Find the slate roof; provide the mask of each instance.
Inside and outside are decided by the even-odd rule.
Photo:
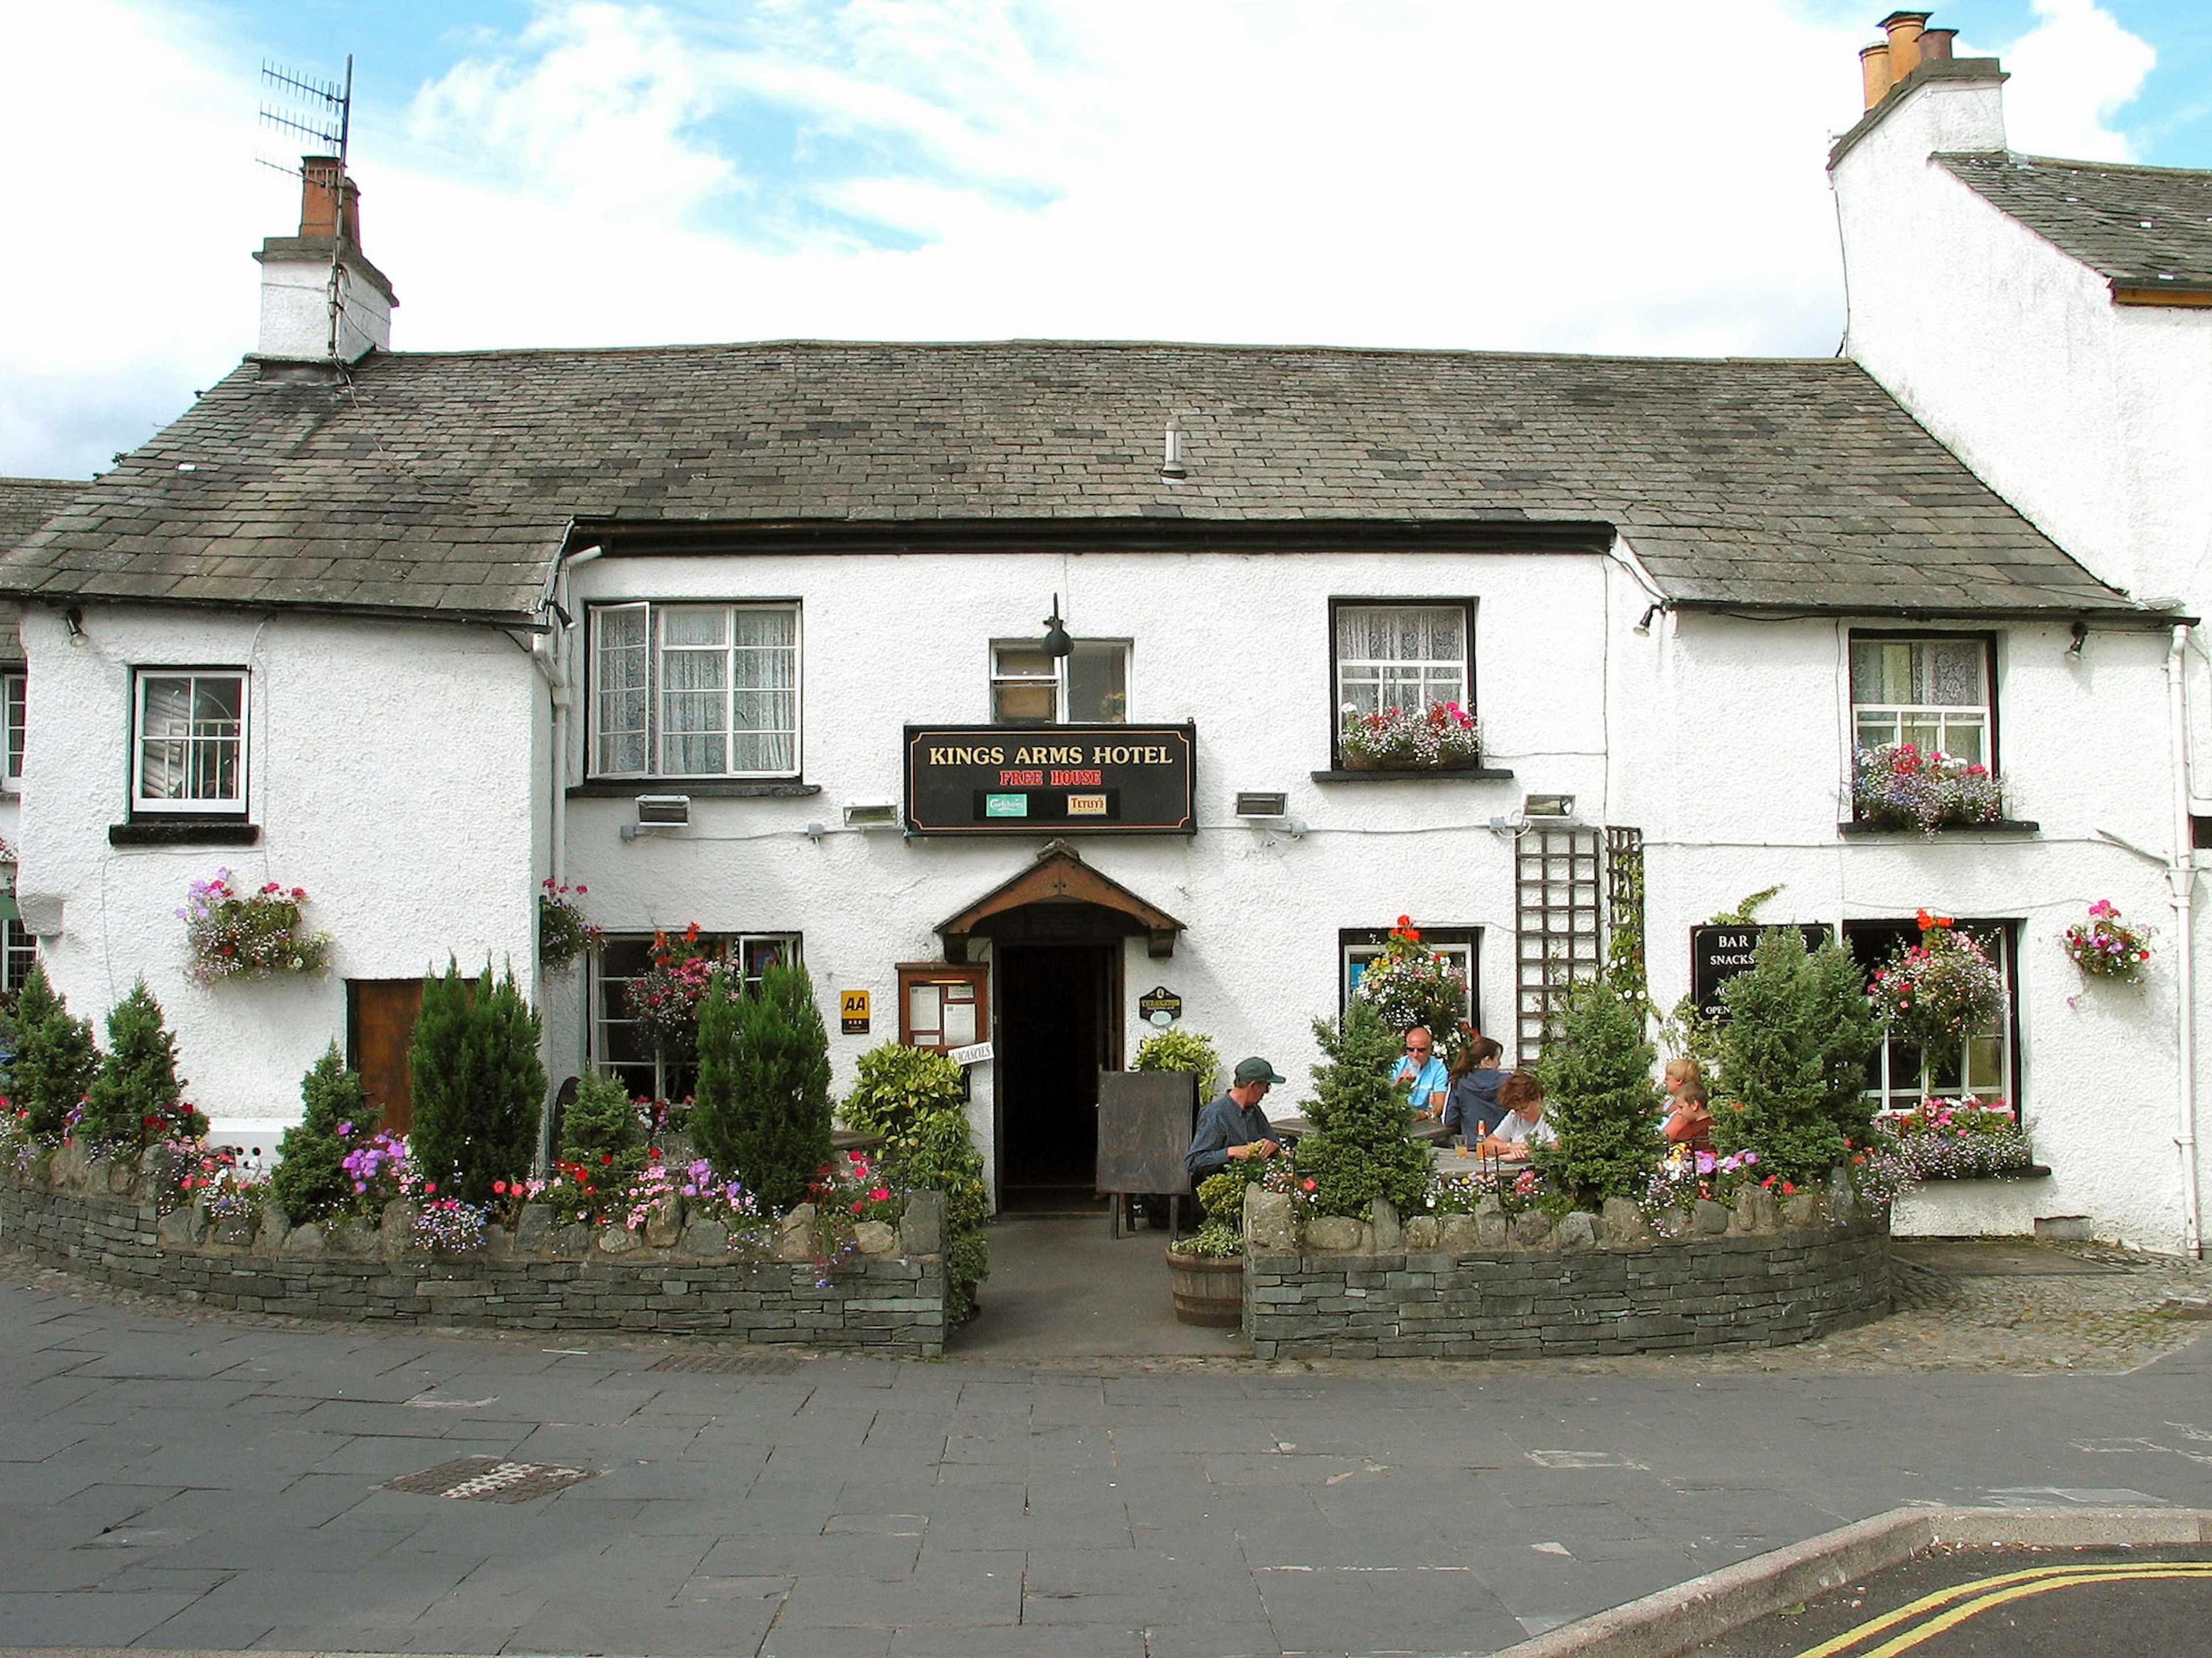
[[[2089,162],[2014,154],[1941,154],[1933,159],[1976,193],[2069,255],[2120,284],[2155,288],[2163,282],[2201,286],[2212,283],[2212,172]]]
[[[1609,522],[1624,533],[1665,592],[1684,604],[1985,613],[2129,608],[1986,488],[1855,365],[1842,360],[1663,360],[1412,351],[1016,342],[951,345],[817,343],[368,355],[350,372],[247,361],[0,564],[0,592],[246,605],[294,604],[509,620],[536,614],[551,560],[575,519],[698,523],[1195,520],[1212,525],[1358,521]],[[1170,485],[1158,477],[1163,429],[1171,412],[1188,428],[1188,480]]]
[[[0,552],[11,549],[25,540],[73,498],[89,486],[85,482],[0,477]]]

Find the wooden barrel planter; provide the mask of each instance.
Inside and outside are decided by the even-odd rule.
[[[1243,1262],[1241,1257],[1217,1258],[1182,1254],[1170,1248],[1166,1255],[1177,1320],[1187,1324],[1218,1327],[1238,1327],[1243,1321]]]

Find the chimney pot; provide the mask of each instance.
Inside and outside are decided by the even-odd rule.
[[[1954,44],[1957,29],[1923,29],[1917,44],[1920,60],[1923,63],[1932,61],[1950,61],[1954,57]]]
[[[1892,82],[1902,82],[1917,67],[1921,59],[1919,43],[1926,21],[1932,13],[1899,11],[1890,14],[1881,24],[1887,36],[1891,60]]]
[[[1864,47],[1860,52],[1863,73],[1864,107],[1869,111],[1881,102],[1894,84],[1891,66],[1892,61],[1887,43],[1884,40]]]

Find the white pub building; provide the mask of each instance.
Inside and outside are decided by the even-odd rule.
[[[266,1145],[298,1111],[298,1078],[334,1038],[404,1124],[405,1035],[425,971],[509,966],[544,1009],[549,1074],[612,1070],[641,1096],[687,1092],[631,1017],[624,993],[659,930],[699,929],[752,972],[779,956],[804,959],[819,990],[841,1088],[860,1053],[889,1038],[971,1052],[972,1123],[999,1202],[1016,1207],[1091,1189],[1097,1080],[1161,1017],[1272,1060],[1304,1090],[1312,1036],[1401,914],[1468,968],[1470,1022],[1532,1059],[1558,980],[1637,935],[1662,1007],[1691,989],[1692,927],[1774,885],[1760,920],[1832,926],[1872,964],[1935,909],[1991,941],[2007,984],[2001,1017],[1930,1064],[1938,1090],[2017,1102],[2049,1176],[1916,1198],[1900,1217],[1924,1230],[2022,1230],[2057,1217],[2161,1250],[2197,1246],[2191,740],[2208,707],[2186,582],[2209,527],[2201,440],[2166,554],[2118,507],[2087,518],[2020,428],[2060,403],[1956,370],[1954,293],[1995,295],[1940,213],[1876,214],[1869,192],[1954,191],[1959,221],[2029,247],[1971,167],[1935,161],[1961,88],[1994,109],[1998,76],[1942,59],[1936,38],[1848,137],[1838,167],[1861,360],[1701,361],[1156,344],[805,343],[420,355],[387,349],[393,287],[362,254],[349,183],[311,162],[300,232],[264,247],[264,349],[0,556],[0,588],[21,610],[9,737],[17,920],[76,1011],[99,1017],[143,975],[179,1029],[191,1094],[226,1138]],[[335,938],[329,976],[200,987],[186,977],[181,903],[216,869],[307,890],[309,922]],[[1905,737],[1991,764],[2004,780],[2004,821],[1923,836],[1854,819],[1853,748]],[[1362,769],[1340,742],[1345,711],[1457,701],[1480,721],[1480,764],[1452,771]],[[2084,983],[2058,939],[2100,898],[2160,932],[2144,986]],[[605,950],[558,971],[538,966],[537,897],[545,880],[582,885]],[[1869,1082],[1894,1102],[1918,1096],[1922,1055],[1893,1045]],[[2212,294],[2203,215],[2174,278]],[[2185,313],[2198,397],[2211,310]],[[2067,410],[2103,436],[2113,416],[2078,399]]]

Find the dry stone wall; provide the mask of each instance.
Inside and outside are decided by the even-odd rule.
[[[1654,1232],[1632,1205],[1615,1199],[1602,1215],[1571,1213],[1555,1224],[1537,1211],[1510,1216],[1494,1206],[1478,1214],[1399,1219],[1383,1201],[1366,1221],[1330,1216],[1297,1224],[1286,1199],[1253,1188],[1247,1195],[1243,1329],[1257,1357],[1534,1357],[1787,1345],[1882,1316],[1890,1309],[1889,1236],[1885,1219],[1860,1212],[1845,1189],[1778,1203],[1754,1187],[1733,1208],[1703,1201]]]
[[[35,1177],[0,1175],[0,1246],[108,1284],[211,1307],[331,1320],[524,1329],[677,1334],[931,1357],[943,1353],[947,1295],[942,1194],[912,1193],[899,1228],[865,1224],[850,1254],[824,1266],[810,1226],[787,1227],[765,1254],[732,1252],[723,1228],[704,1222],[642,1230],[551,1227],[546,1211],[533,1206],[513,1232],[494,1228],[485,1249],[448,1256],[412,1249],[409,1217],[399,1205],[383,1218],[292,1229],[276,1210],[225,1220],[194,1206],[161,1215],[147,1186],[126,1169],[56,1157]]]

